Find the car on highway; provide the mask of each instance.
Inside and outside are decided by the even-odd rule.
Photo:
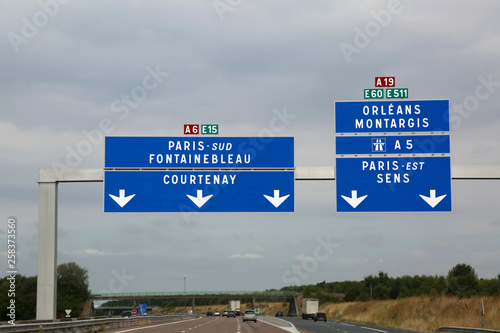
[[[326,322],[327,320],[326,314],[323,312],[317,312],[314,316],[314,318],[313,318],[315,322],[319,320],[320,321],[322,321]]]
[[[235,311],[228,311],[226,316],[229,318],[230,317],[234,317],[235,319],[236,315]]]
[[[275,317],[283,317],[283,312],[282,311],[278,311],[275,313]]]
[[[254,310],[247,310],[244,312],[243,321],[243,322],[250,321],[252,321],[257,322],[257,318],[256,313]]]
[[[209,316],[213,316],[214,315],[212,311],[207,311],[207,314],[205,315]]]
[[[131,311],[124,311],[121,313],[121,317],[124,318],[131,318],[133,315]]]
[[[215,311],[214,314],[214,316],[219,316],[222,314],[218,311]]]
[[[223,310],[222,316],[227,316],[228,310]]]

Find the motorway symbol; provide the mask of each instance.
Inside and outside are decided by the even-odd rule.
[[[436,197],[436,190],[432,189],[431,191],[430,189],[430,195],[429,197],[422,195],[418,195],[433,208],[438,204],[446,197],[446,194]]]
[[[280,191],[278,190],[274,190],[274,197],[269,196],[264,194],[264,197],[268,200],[277,208],[290,196],[288,195],[286,195],[282,197],[280,197]]]
[[[365,195],[363,196],[358,198],[357,195],[357,190],[352,190],[351,193],[351,197],[349,197],[342,195],[342,198],[348,202],[353,208],[355,208],[369,195]]]
[[[186,196],[190,199],[200,208],[214,195],[210,195],[203,197],[203,191],[201,190],[197,190],[197,195],[196,197],[189,195]]]
[[[130,196],[125,196],[125,191],[124,189],[120,189],[119,192],[119,196],[117,196],[110,194],[109,195],[119,206],[123,208],[135,195],[136,194],[128,195]]]
[[[372,138],[372,152],[386,152],[386,138]]]

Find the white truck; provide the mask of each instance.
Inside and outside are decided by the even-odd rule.
[[[318,299],[310,298],[304,298],[302,301],[302,319],[306,319],[310,318],[313,319],[315,314],[318,312],[319,305],[319,301]]]
[[[229,310],[232,311],[240,312],[240,300],[233,300],[229,301]]]

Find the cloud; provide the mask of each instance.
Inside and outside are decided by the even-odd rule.
[[[435,241],[431,241],[429,245],[429,249],[432,251],[449,251],[458,252],[462,252],[465,250],[461,247],[456,245],[449,244],[441,240],[433,240]]]
[[[425,264],[431,261],[431,259],[430,255],[425,252],[421,250],[412,250],[411,252],[401,258],[401,262],[408,265],[420,265]]]
[[[338,257],[337,262],[339,265],[348,267],[351,266],[358,266],[361,262],[362,264],[362,260],[357,258],[339,258]],[[365,262],[369,260],[367,259],[365,259]]]
[[[498,219],[493,221],[489,224],[492,226],[500,226],[500,219]]]
[[[245,254],[243,255],[239,254],[231,255],[230,258],[236,258],[253,259],[258,259],[263,258],[263,256],[259,254],[253,254],[249,253],[251,254]]]
[[[469,264],[475,269],[477,273],[480,278],[495,278],[499,275],[498,268],[500,265],[500,251],[479,251],[471,254],[466,261]]]
[[[311,259],[314,259],[310,257],[302,254],[300,255],[295,257],[295,259],[300,260],[298,261],[303,261]]]
[[[476,252],[472,254],[471,254],[470,258],[473,259],[470,261],[477,263],[477,265],[483,266],[498,267],[500,263],[500,251],[484,251],[482,252]]]
[[[105,252],[95,249],[86,249],[84,250],[80,250],[72,252],[62,252],[66,255],[88,256],[92,256],[96,255],[101,256],[120,256],[129,255],[126,253],[111,253]]]

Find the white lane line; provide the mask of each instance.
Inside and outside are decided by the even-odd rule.
[[[127,332],[144,329],[148,329],[150,328],[176,324],[190,321],[194,320],[198,320],[202,318],[200,317],[201,318],[196,318],[183,320],[166,323],[158,324],[156,325],[146,326],[130,329],[119,331],[113,332],[116,333],[122,333]]]
[[[287,331],[293,333],[299,333],[301,332],[297,330],[293,323],[289,322],[285,320],[282,321],[284,321],[290,325],[292,326],[290,327],[284,327],[273,324],[265,320],[259,320],[262,322],[269,325],[276,327],[285,331]]]
[[[361,328],[375,331],[385,333],[387,333],[387,331],[377,329],[368,327],[365,327],[361,326]]]

